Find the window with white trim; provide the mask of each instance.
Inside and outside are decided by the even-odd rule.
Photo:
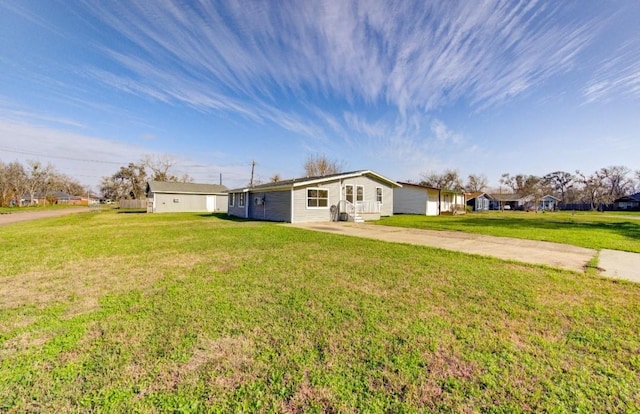
[[[246,196],[244,192],[238,194],[238,207],[244,207],[245,205],[245,196]]]
[[[381,187],[376,187],[376,201],[381,204],[383,203],[383,188]]]
[[[307,191],[307,208],[325,208],[329,206],[329,198],[328,189],[314,188],[308,188]]]
[[[229,196],[229,206],[232,207],[234,206],[235,198],[235,193],[230,193]]]
[[[356,201],[359,202],[360,202],[364,201],[364,186],[360,185],[357,185],[356,188]]]

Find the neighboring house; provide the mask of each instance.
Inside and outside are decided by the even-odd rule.
[[[492,198],[490,195],[483,192],[472,192],[465,194],[466,201],[466,205],[471,208],[471,211],[477,212],[482,211],[486,211],[490,209],[490,202]]]
[[[628,195],[614,200],[614,208],[618,210],[640,210],[640,192],[634,194]]]
[[[540,199],[539,204],[539,210],[548,211],[554,211],[557,209],[558,205],[561,200],[559,198],[552,195],[546,195]]]
[[[227,212],[227,189],[224,185],[169,182],[152,181],[147,183],[146,191],[147,201],[147,212],[159,213],[172,212]]]
[[[532,201],[532,196],[522,196],[517,194],[503,193],[494,194],[490,194],[491,199],[490,202],[490,210],[500,210],[504,209],[517,210],[521,210],[525,209],[531,205]]]
[[[464,214],[465,210],[464,194],[453,190],[444,190],[412,183],[400,182],[401,187],[394,188],[394,197],[393,214],[415,214],[432,216],[436,216],[442,214]]]
[[[34,195],[34,201],[32,204],[30,196],[26,196],[21,199],[21,205],[27,206],[32,205],[42,205],[40,206],[51,204],[83,205],[87,205],[87,200],[78,196],[74,196],[62,191],[57,191],[53,192],[49,192],[45,193],[41,192]]]
[[[306,222],[339,221],[356,221],[373,220],[393,214],[393,190],[400,184],[370,170],[364,170],[317,177],[308,177],[282,181],[250,187],[229,190],[228,215],[244,218],[295,223]]]

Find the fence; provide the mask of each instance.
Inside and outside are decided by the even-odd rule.
[[[147,207],[147,200],[145,199],[138,199],[130,200],[123,199],[119,200],[119,208],[124,209],[146,209]]]

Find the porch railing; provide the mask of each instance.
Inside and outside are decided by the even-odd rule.
[[[375,213],[379,214],[381,210],[381,203],[377,201],[359,201],[354,204],[346,200],[340,200],[336,206],[335,214],[332,212],[332,220],[341,221],[355,221],[357,216],[360,214]]]
[[[381,203],[377,201],[358,201],[355,205],[356,213],[380,213],[381,209]]]
[[[337,214],[336,221],[352,221],[355,219],[356,211],[356,206],[350,202],[346,200],[340,200],[337,205]]]

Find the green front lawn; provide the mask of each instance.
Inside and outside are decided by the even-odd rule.
[[[8,412],[474,412],[638,412],[640,403],[640,285],[569,272],[432,249],[302,230],[270,223],[230,221],[221,217],[193,214],[126,214],[104,211],[0,227],[0,412]]]
[[[376,224],[436,230],[459,231],[505,237],[509,237],[556,242],[597,249],[609,249],[636,252],[640,253],[640,214],[616,214],[584,212],[575,213],[567,212],[528,213],[524,212],[485,212],[453,216],[434,216],[400,215],[383,218]]]

